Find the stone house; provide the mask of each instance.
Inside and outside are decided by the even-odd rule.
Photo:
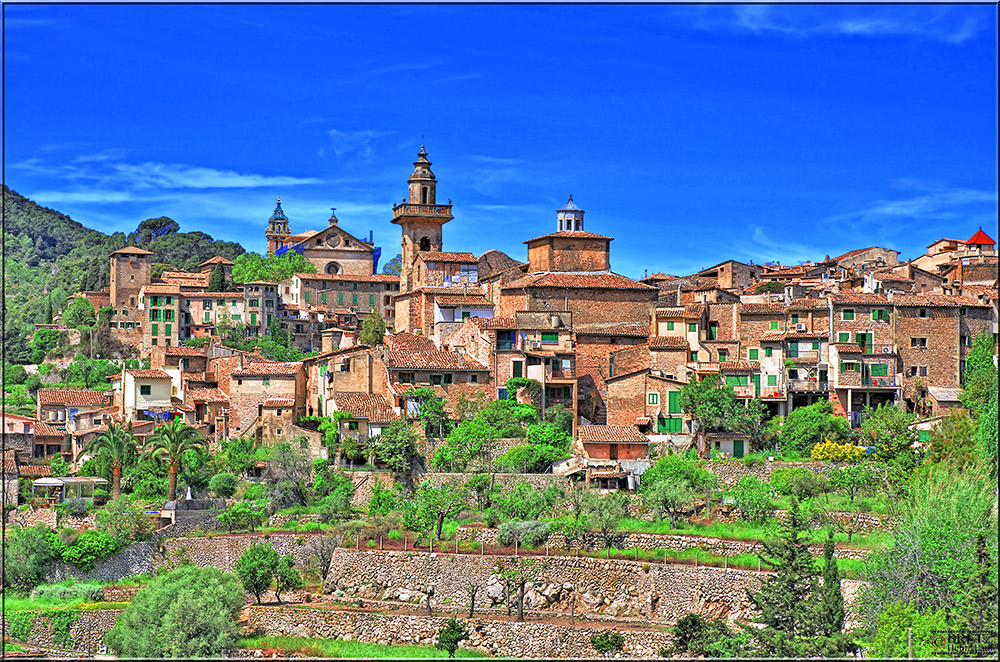
[[[649,456],[649,440],[634,425],[620,426],[598,425],[580,425],[577,429],[577,442],[582,448],[588,483],[596,483],[599,488],[608,489],[618,489],[628,487],[635,489],[636,483],[633,477],[630,485],[627,480],[630,475],[635,476],[640,475],[650,465]]]
[[[284,439],[284,428],[305,414],[306,374],[301,362],[288,363],[272,362],[248,362],[241,356],[241,365],[232,370],[229,384],[230,416],[230,435],[253,436],[263,443]]]
[[[399,292],[399,277],[385,274],[353,274],[299,273],[279,285],[283,302],[297,305],[301,311],[318,313],[317,321],[326,323],[317,332],[336,322],[336,311],[346,309],[356,314],[362,320],[376,311],[391,327],[395,315],[393,297]]]
[[[679,396],[685,382],[661,376],[647,368],[609,377],[606,381],[607,385],[608,423],[613,426],[633,425],[652,440],[662,442],[668,440],[653,437],[661,435],[687,435],[690,431],[690,426],[680,407]]]
[[[353,393],[336,393],[332,400],[333,410],[351,412],[351,417],[341,422],[341,434],[352,437],[363,444],[369,437],[381,434],[382,429],[399,418],[399,414],[395,411],[383,394]]]
[[[36,421],[44,422],[62,431],[76,432],[81,426],[75,421],[79,414],[105,408],[111,404],[112,391],[61,389],[40,389],[37,393],[37,408]]]
[[[125,369],[112,381],[113,389],[121,393],[121,413],[125,422],[164,420],[166,415],[177,411],[172,397],[174,388],[171,376],[163,370],[151,369],[146,370],[132,369]]]
[[[180,285],[151,284],[143,287],[140,292],[143,309],[146,315],[142,328],[142,346],[146,351],[153,347],[176,346],[181,338],[187,338],[187,329],[181,331],[184,320],[181,311]]]

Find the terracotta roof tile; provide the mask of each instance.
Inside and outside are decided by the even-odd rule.
[[[167,373],[161,370],[155,369],[148,369],[144,370],[136,369],[131,370],[127,370],[126,373],[137,379],[171,379],[171,376]]]
[[[900,295],[894,294],[892,300],[892,305],[903,307],[988,307],[990,306],[976,299],[960,296],[931,294],[909,295]]]
[[[196,347],[178,346],[165,347],[165,354],[168,355],[195,356],[205,356],[204,350]]]
[[[232,265],[234,262],[220,256],[215,256],[205,261],[198,265],[199,267],[204,266],[210,264],[214,264],[219,263]]]
[[[687,349],[689,346],[686,338],[679,336],[658,336],[650,339],[649,346],[651,350],[668,349]]]
[[[519,328],[516,316],[512,316],[508,317],[495,317],[487,319],[485,328],[490,329],[515,329]]]
[[[615,336],[648,337],[649,333],[649,324],[645,322],[626,322],[624,323],[606,323],[586,324],[576,325],[574,329],[578,335]]]
[[[544,272],[529,274],[522,278],[507,284],[503,289],[518,289],[526,287],[552,287],[586,289],[620,289],[657,290],[653,287],[633,280],[625,276],[609,272],[590,273],[574,272]]]
[[[492,308],[495,306],[484,295],[478,296],[454,295],[444,295],[435,297],[435,302],[440,306],[473,306],[483,308]]]
[[[720,370],[725,371],[732,371],[759,370],[759,362],[735,361],[726,361],[719,363]]]
[[[302,364],[299,362],[288,363],[278,362],[253,362],[245,365],[242,369],[233,370],[232,376],[296,376],[300,371]]]
[[[40,422],[35,424],[34,431],[36,437],[63,437],[65,433],[54,426]]]
[[[479,371],[488,369],[470,356],[462,356],[455,352],[446,352],[435,349],[411,350],[388,349],[388,366],[394,370],[431,370],[435,369],[456,370],[470,370]]]
[[[648,438],[637,430],[634,426],[588,425],[579,425],[577,429],[577,438],[584,443],[640,443],[645,444],[649,443]]]
[[[992,247],[996,242],[985,233],[980,226],[979,229],[971,238],[964,242],[967,245],[988,245]]]
[[[788,304],[788,310],[806,310],[824,308],[828,307],[827,301],[825,299],[816,297],[809,297],[805,298],[792,299]]]
[[[782,303],[743,303],[740,307],[740,314],[745,315],[765,314],[774,315],[784,315],[788,309],[786,305]]]
[[[438,252],[420,251],[416,254],[425,262],[438,262],[461,263],[478,263],[478,259],[474,254],[467,252]]]
[[[386,345],[392,349],[407,351],[427,351],[436,349],[434,342],[427,337],[405,332],[400,332],[386,338]]]
[[[46,404],[60,404],[86,406],[102,405],[106,403],[110,391],[83,390],[60,389],[42,389],[37,392],[38,402]]]
[[[368,275],[350,274],[333,274],[311,273],[296,273],[295,276],[304,281],[315,280],[345,282],[376,282],[397,283],[401,280],[399,276],[384,274],[372,274]]]
[[[564,230],[551,233],[528,240],[522,243],[528,244],[539,240],[551,238],[573,238],[596,239],[602,239],[613,240],[613,238],[611,237],[583,231],[566,231]]]
[[[180,292],[179,286],[175,284],[157,284],[155,285],[147,285],[142,288],[142,292],[145,294],[179,294]]]
[[[683,315],[685,318],[700,317],[704,312],[705,308],[705,304],[699,303],[688,304],[683,307]]]
[[[112,255],[117,254],[124,254],[147,255],[153,255],[153,253],[149,251],[133,246],[127,246],[113,252]]]
[[[267,409],[292,408],[295,403],[294,399],[286,398],[268,397],[263,403],[263,407]]]
[[[831,262],[838,262],[842,260],[850,258],[860,254],[868,250],[876,249],[883,250],[888,250],[880,247],[873,246],[864,248],[852,250],[842,255],[832,258]],[[898,253],[898,251],[889,251],[894,252]]]
[[[883,294],[852,292],[830,294],[830,299],[834,305],[855,304],[872,305],[889,304],[887,296]]]
[[[229,403],[229,398],[227,394],[217,388],[210,388],[206,389],[188,389],[186,395],[188,400],[195,402],[216,403]]]
[[[762,342],[780,342],[785,340],[787,334],[780,332],[771,332],[762,334],[759,339]]]
[[[860,346],[856,344],[846,343],[835,343],[830,346],[834,348],[841,354],[862,354]]]
[[[19,472],[21,476],[36,477],[49,477],[53,475],[51,466],[47,464],[32,465],[34,464],[24,465],[23,464],[19,466]]]
[[[185,285],[189,286],[204,287],[208,287],[208,275],[201,273],[175,272],[163,272],[160,278],[165,284]]]
[[[388,401],[382,394],[351,393],[340,393],[333,395],[336,408],[341,411],[347,411],[357,418],[365,418],[374,423],[386,423],[395,421],[398,417]]]

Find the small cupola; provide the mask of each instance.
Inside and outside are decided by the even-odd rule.
[[[339,221],[335,214],[335,207],[331,207],[331,215],[328,221],[329,225],[334,226],[338,225]]]
[[[422,144],[417,160],[414,164],[415,168],[408,181],[409,185],[409,196],[408,201],[410,204],[435,205],[436,178],[430,168],[431,164],[427,158],[427,152]]]
[[[557,210],[558,231],[580,232],[584,231],[584,225],[583,221],[584,213],[574,202],[571,194],[568,201],[563,208]]]

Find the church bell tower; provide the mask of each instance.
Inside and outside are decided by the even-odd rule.
[[[442,252],[442,226],[453,218],[451,211],[451,200],[445,205],[436,204],[436,178],[431,169],[426,150],[422,145],[412,173],[408,181],[408,196],[406,201],[394,206],[392,223],[402,226],[402,267],[400,281],[400,292],[405,293],[414,287],[415,280],[412,273],[417,252]]]
[[[268,225],[265,234],[268,244],[268,254],[271,255],[275,254],[276,250],[288,244],[291,234],[288,228],[288,220],[281,207],[280,196],[278,196],[275,209],[268,221]]]

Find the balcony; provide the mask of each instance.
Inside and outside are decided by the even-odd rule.
[[[571,380],[575,378],[575,369],[563,369],[561,370],[553,370],[551,373],[550,378],[554,380]]]
[[[417,216],[435,218],[444,221],[451,220],[453,217],[451,213],[451,204],[443,205],[433,205],[421,204],[401,203],[393,207],[393,221],[401,217],[408,217]]]
[[[737,398],[750,398],[754,397],[755,393],[755,387],[752,385],[735,385],[732,387]]]
[[[830,389],[828,381],[821,381],[817,379],[794,379],[788,381],[788,390],[794,392],[826,392]]]
[[[821,359],[819,350],[803,350],[799,349],[795,354],[789,354],[788,360],[800,363],[816,363]]]
[[[865,376],[862,379],[862,386],[880,388],[894,388],[897,386],[896,381],[894,376],[877,377]]]
[[[762,386],[760,390],[760,397],[768,399],[785,399],[785,393],[781,386]]]

